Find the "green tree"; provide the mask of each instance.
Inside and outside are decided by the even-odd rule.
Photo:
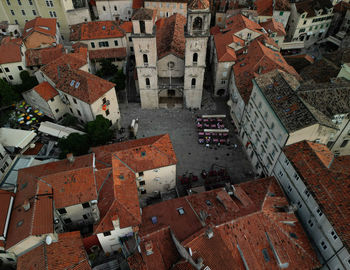
[[[0,79],[0,106],[8,106],[14,103],[20,99],[20,95],[15,91],[14,91],[13,87],[6,82],[4,80]]]
[[[101,68],[96,74],[97,75],[98,73],[98,76],[109,76],[114,74],[117,73],[118,69],[117,68],[113,63],[112,65],[112,61],[107,59],[104,59],[100,62]]]
[[[87,134],[82,135],[78,133],[71,133],[67,138],[63,138],[58,141],[58,147],[61,149],[60,158],[65,158],[68,153],[72,153],[77,156],[87,154],[90,146],[89,143],[89,138]]]
[[[111,82],[112,82],[116,84],[115,89],[116,87],[117,92],[121,90],[124,90],[126,85],[125,80],[126,80],[126,76],[124,74],[122,70],[118,70],[118,72],[117,72],[115,77],[112,80],[111,78]]]
[[[78,122],[78,119],[70,114],[68,113],[67,112],[64,116],[63,120],[62,121],[62,125],[67,126],[76,126]]]
[[[31,89],[38,84],[38,82],[35,76],[30,76],[30,74],[28,71],[24,70],[22,72],[21,70],[20,76],[22,83],[23,84],[15,85],[14,84],[14,89],[19,93],[21,93]]]
[[[103,145],[110,141],[113,135],[113,131],[109,129],[111,125],[111,121],[107,119],[101,115],[96,115],[96,120],[88,122],[86,126],[86,131],[88,135],[92,146]]]

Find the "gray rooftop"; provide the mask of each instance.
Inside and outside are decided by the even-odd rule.
[[[341,114],[345,114],[350,112],[350,82],[343,80],[338,79],[334,82],[315,84],[302,84],[298,91],[298,96],[304,101],[308,103],[312,106],[316,108],[329,118],[333,118],[334,115]]]
[[[299,83],[295,77],[280,70],[275,70],[268,73],[258,76],[255,80],[270,105],[281,121],[288,132],[293,132],[318,123],[328,126],[334,127],[332,121],[321,112],[316,109],[299,98],[295,90],[299,87]]]

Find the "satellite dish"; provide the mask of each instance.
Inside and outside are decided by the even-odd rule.
[[[45,241],[47,245],[50,245],[52,242],[52,240],[51,236],[48,235],[48,237],[47,235]]]

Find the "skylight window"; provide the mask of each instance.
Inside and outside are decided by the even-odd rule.
[[[184,215],[185,213],[184,209],[182,208],[184,207],[181,207],[177,209],[177,210],[180,215]]]
[[[263,249],[262,251],[265,261],[268,262],[270,261],[270,259],[267,249]]]
[[[105,30],[106,28],[106,26],[102,26],[102,30]]]
[[[70,86],[74,86],[75,82],[75,80],[72,80],[70,84]]]
[[[78,88],[80,84],[80,82],[76,82],[75,87],[76,88]]]

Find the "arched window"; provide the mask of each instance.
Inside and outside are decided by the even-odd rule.
[[[196,83],[196,79],[194,78],[192,78],[191,83],[191,88],[195,88]]]
[[[198,55],[199,54],[195,53],[193,55],[193,64],[197,64],[198,59]]]
[[[143,61],[145,66],[149,65],[148,64],[148,56],[145,54],[143,54]]]
[[[146,80],[146,87],[149,88],[150,88],[150,79],[148,78],[146,78],[145,82]]]
[[[194,19],[193,26],[193,30],[202,30],[202,19],[201,17],[197,17]]]
[[[103,11],[106,11],[106,7],[104,5],[103,7]]]

